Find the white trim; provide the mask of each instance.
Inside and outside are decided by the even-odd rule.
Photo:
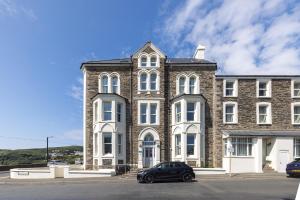
[[[138,73],[138,92],[136,93],[140,94],[142,92],[155,92],[159,93],[160,87],[160,72],[158,70],[154,69],[147,70],[145,69],[141,69]],[[141,89],[141,78],[140,78],[142,74],[146,73],[146,89],[144,90]],[[151,74],[156,74],[156,89],[152,90],[151,89]]]
[[[272,96],[272,83],[271,79],[257,79],[256,82],[256,94],[257,98],[271,98]],[[266,83],[266,96],[259,96],[259,83],[262,82]]]
[[[87,163],[87,159],[86,156],[87,158],[86,152],[87,154],[86,148],[87,144],[86,146],[86,79],[87,81],[86,76],[86,70],[83,70],[83,165],[85,170],[86,168]]]
[[[256,104],[256,118],[257,124],[263,124],[261,125],[268,124],[272,124],[272,112],[271,103],[269,102],[259,102],[257,103]],[[263,105],[267,106],[267,114],[266,123],[260,123],[259,120],[259,106],[260,106]]]
[[[238,106],[237,102],[229,101],[225,102],[223,102],[223,123],[226,124],[237,124],[238,122]],[[228,105],[232,105],[234,106],[233,109],[233,122],[226,122],[226,106]]]
[[[159,125],[160,123],[160,101],[156,100],[138,100],[138,105],[137,103],[138,109],[137,107],[138,111],[138,125],[142,125],[141,126],[145,125],[149,126],[147,125]],[[150,106],[151,104],[155,104],[157,105],[156,112],[156,123],[150,123]],[[146,113],[146,123],[141,123],[140,120],[140,116],[141,112],[140,110],[140,106],[142,103],[145,104],[147,104]]]
[[[295,82],[300,83],[300,79],[292,79],[291,82],[291,98],[300,98],[300,96],[294,96],[294,86]]]
[[[108,91],[107,93],[113,93],[112,84],[112,77],[115,76],[117,77],[118,81],[118,87],[117,94],[120,94],[120,75],[116,72],[109,73],[105,72],[102,72],[98,77],[98,86],[99,84],[98,91],[100,93],[104,93],[106,92],[103,92],[102,87],[102,78],[103,76],[107,76],[108,78]]]
[[[180,95],[179,88],[179,79],[182,77],[186,78],[185,79],[184,88],[184,92],[182,93],[187,94],[200,94],[200,85],[199,76],[197,74],[193,73],[186,75],[188,74],[183,73],[176,75],[176,95]],[[190,78],[191,78],[193,77],[195,78],[194,93],[190,93],[189,88],[190,90]]]
[[[294,118],[294,107],[296,106],[300,106],[300,102],[295,102],[291,103],[291,121],[293,125],[300,125],[300,123],[295,123]]]
[[[138,68],[159,68],[160,66],[160,56],[155,52],[149,54],[144,52],[141,52],[138,56]],[[141,66],[141,59],[142,57],[146,57],[146,66]],[[155,66],[151,66],[151,59],[152,57],[156,57],[156,64]]]
[[[223,82],[223,97],[237,97],[238,95],[238,79],[224,79]],[[232,82],[233,82],[233,95],[226,95],[226,85],[227,81]]]

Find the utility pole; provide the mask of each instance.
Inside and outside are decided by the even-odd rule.
[[[46,142],[47,140],[46,144],[47,142],[46,153],[46,157],[47,163],[48,165],[49,157],[49,144],[48,146],[49,142],[49,138],[53,138],[53,136],[48,137],[47,135]]]

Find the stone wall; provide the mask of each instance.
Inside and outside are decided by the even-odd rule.
[[[214,143],[214,163],[215,167],[221,167],[222,163],[223,151],[222,130],[228,130],[232,129],[239,130],[299,130],[300,126],[292,125],[291,120],[291,103],[300,100],[295,100],[291,98],[291,80],[285,79],[272,79],[272,98],[256,98],[256,79],[238,79],[238,97],[223,97],[223,79],[217,79],[216,82],[215,95],[216,99],[215,106],[215,127],[216,127]],[[272,124],[268,125],[261,125],[257,124],[256,119],[256,102],[270,102],[272,110]],[[223,123],[223,101],[233,101],[238,103],[238,123],[230,125]]]

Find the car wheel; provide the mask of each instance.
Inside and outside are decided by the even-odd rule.
[[[154,179],[152,175],[147,175],[147,177],[146,175],[144,179],[145,183],[153,183],[153,181]]]
[[[192,175],[190,173],[186,173],[182,176],[182,180],[185,182],[189,182],[192,181]]]

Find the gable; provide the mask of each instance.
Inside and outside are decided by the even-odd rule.
[[[140,54],[144,53],[151,54],[149,53],[154,53],[154,52],[158,54],[160,58],[164,58],[166,57],[164,53],[151,42],[147,42],[144,46],[139,49],[136,53],[134,53],[132,57],[134,58],[138,58],[140,55]]]

